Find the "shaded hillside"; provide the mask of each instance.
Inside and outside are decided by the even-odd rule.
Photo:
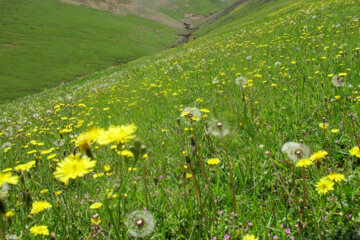
[[[110,13],[64,3],[52,0],[0,0],[0,101],[30,94],[41,91],[42,89],[55,86],[79,76],[117,64],[124,63],[142,56],[157,52],[162,49],[168,48],[176,42],[178,30],[159,23],[132,15],[116,16]]]

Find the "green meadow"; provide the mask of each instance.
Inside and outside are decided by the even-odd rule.
[[[177,30],[158,23],[131,15],[119,16],[109,13],[84,7],[67,4],[53,0],[1,0],[0,23],[0,102],[39,92],[46,88],[50,88],[92,72],[106,68],[114,64],[122,64],[146,55],[154,53],[171,46],[176,43]]]
[[[210,25],[204,25],[198,33],[201,37],[184,45],[143,57],[129,63],[92,73],[63,85],[0,105],[0,238],[11,239],[238,239],[244,240],[297,239],[349,240],[359,239],[360,219],[360,172],[359,168],[360,154],[360,104],[360,6],[357,0],[250,0]],[[162,27],[165,41],[159,48],[170,42],[171,31]],[[90,10],[85,10],[100,14],[102,22],[113,15]],[[104,38],[102,28],[93,26],[100,40]],[[44,66],[40,69],[46,77],[50,69]],[[78,61],[91,61],[79,56]],[[29,76],[29,84],[37,81]]]

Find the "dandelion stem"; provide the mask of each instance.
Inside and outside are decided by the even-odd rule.
[[[278,179],[284,190],[288,196],[291,203],[293,203],[294,206],[297,210],[299,218],[300,216],[301,218],[301,213],[299,208],[294,200],[290,195],[279,175],[277,170],[274,164],[272,159],[270,158],[269,158],[271,162],[271,164],[275,171],[275,173]],[[304,238],[302,226],[299,227],[302,238],[304,240]]]
[[[355,139],[355,140],[357,147],[360,147],[359,141],[357,136],[354,122],[353,115],[354,114],[351,114],[349,115],[352,123],[353,132]]]
[[[229,152],[226,146],[225,141],[223,137],[224,136],[221,136],[221,140],[225,151],[226,153],[227,160],[227,164],[229,169],[229,171],[231,182],[232,191],[233,209],[234,213],[236,213],[237,212],[236,207],[235,187],[233,174],[231,161],[230,158]]]
[[[197,136],[194,128],[194,137],[195,141],[196,155],[198,159],[201,169],[202,172],[204,176],[206,182],[208,186],[210,196],[213,206],[214,215],[216,216],[217,214],[215,199],[214,198],[210,183],[210,179],[209,179],[204,167],[202,159],[200,155],[199,145],[198,144],[197,140]]]
[[[312,205],[310,199],[308,199],[306,184],[306,176],[305,169],[303,168],[301,169],[303,182],[304,200],[304,208],[306,205],[306,200],[308,200],[309,207],[313,218],[313,220],[318,231],[320,236],[319,236],[321,240],[321,236],[323,235],[321,231],[315,216]]]
[[[148,195],[147,180],[147,175],[146,166],[146,162],[144,162],[143,175],[144,179],[145,195],[146,208],[149,209],[148,199]]]

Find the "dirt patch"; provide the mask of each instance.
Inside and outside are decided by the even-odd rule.
[[[141,4],[134,2],[128,3],[130,2],[126,2],[119,0],[59,0],[66,3],[84,6],[105,11],[111,12],[117,15],[125,15],[129,14],[138,16],[139,17],[147,19],[166,25],[170,27],[178,29],[182,29],[183,27],[181,22],[170,17],[166,15],[156,11],[148,8]]]

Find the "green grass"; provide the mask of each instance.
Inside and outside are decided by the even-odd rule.
[[[76,76],[85,74],[108,67],[116,63],[124,63],[169,47],[176,42],[176,30],[157,23],[134,16],[116,16],[109,13],[78,6],[71,5],[52,0],[35,0],[31,1],[19,0],[0,0],[1,9],[0,14],[1,23],[0,28],[0,101],[39,92],[45,88],[53,87],[64,81],[72,80]]]
[[[20,178],[18,184],[10,186],[7,198],[2,200],[14,214],[11,219],[4,219],[3,231],[9,234],[22,235],[22,239],[39,239],[28,230],[37,225],[44,225],[60,239],[85,239],[94,234],[103,235],[108,239],[130,239],[130,234],[125,223],[130,213],[146,207],[157,223],[146,239],[223,239],[227,234],[233,239],[242,239],[247,234],[253,234],[259,239],[333,239],[356,239],[360,224],[359,205],[359,156],[352,156],[349,151],[358,144],[360,103],[359,87],[360,58],[359,3],[351,0],[301,1],[300,5],[288,5],[286,0],[277,0],[269,5],[257,3],[245,14],[261,16],[268,7],[280,4],[272,16],[254,18],[210,34],[183,46],[139,59],[131,63],[91,74],[78,80],[36,95],[26,97],[1,106],[0,146],[12,146],[0,151],[0,169],[14,168],[20,164],[36,160],[36,166],[23,172],[12,170],[11,174]],[[95,142],[90,145],[96,165],[89,173],[64,185],[52,175],[57,165],[72,153],[81,151],[74,143],[80,134],[94,127],[105,128],[132,123],[137,126],[136,135],[146,147],[147,158],[129,158],[117,153],[126,149],[138,153],[143,149],[136,140],[128,140],[124,145],[118,144],[101,145]],[[309,147],[312,153],[325,149],[329,154],[303,170],[295,166],[287,154],[280,151],[286,142],[301,142]],[[316,188],[318,182],[332,172],[342,173],[347,180],[326,183],[334,188],[325,194],[319,194]],[[199,121],[189,125],[181,113],[187,107],[195,107],[203,112]],[[53,207],[35,215],[31,213],[31,201],[47,200]],[[213,118],[218,119],[228,134],[222,138],[216,135],[219,124],[213,127]],[[333,75],[342,76],[346,86],[337,87],[332,84]],[[90,220],[96,214],[100,214],[101,222],[97,228]],[[246,87],[235,84],[239,76],[247,77]],[[208,165],[206,161],[212,158],[220,159],[219,165]],[[100,202],[104,205],[98,209],[89,209],[93,202]],[[106,164],[111,166],[110,174],[103,169]],[[319,126],[324,122],[329,125],[325,130]],[[65,142],[60,146],[53,143],[60,140]],[[296,150],[299,157],[306,157]],[[6,176],[1,172],[0,181]],[[111,193],[118,194],[114,200]]]
[[[236,0],[225,0],[221,1],[217,0],[190,0],[192,1],[184,0],[171,0],[169,4],[162,6],[156,7],[159,11],[164,13],[176,19],[184,18],[184,14],[200,14],[206,16],[216,13],[223,10],[227,7],[231,5]],[[136,2],[140,2],[146,6],[152,8],[157,5],[157,0],[144,0]]]

